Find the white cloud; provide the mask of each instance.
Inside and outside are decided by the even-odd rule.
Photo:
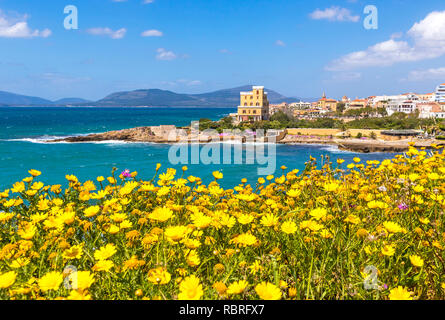
[[[357,22],[360,20],[360,16],[354,16],[349,9],[343,8],[336,6],[332,6],[332,7],[322,10],[318,9],[313,12],[309,15],[312,19],[316,20],[320,20],[324,19],[330,21],[353,22]]]
[[[358,72],[340,72],[342,73],[335,74],[333,75],[332,80],[339,81],[351,81],[356,80],[361,78],[362,74]]]
[[[31,78],[45,83],[50,83],[56,85],[67,85],[85,82],[91,80],[91,78],[89,77],[81,77],[64,74],[57,72],[47,72],[42,74],[31,76]]]
[[[202,83],[201,81],[197,80],[180,79],[176,81],[179,83],[184,84],[188,86],[192,86],[201,85]]]
[[[445,79],[445,67],[440,67],[442,68],[432,68],[424,70],[414,70],[409,73],[407,77],[407,78],[402,79],[402,81],[412,81],[433,80],[441,80]]]
[[[165,81],[161,82],[162,85],[175,86],[181,85],[190,86],[197,86],[202,84],[202,81],[198,80],[180,79],[173,81]]]
[[[49,37],[52,33],[50,29],[38,30],[37,29],[33,30],[29,27],[27,22],[28,16],[26,15],[16,18],[6,16],[0,9],[0,37],[7,38],[27,38],[40,37],[45,38]]]
[[[161,60],[173,60],[177,58],[177,56],[174,52],[166,50],[167,49],[162,48],[158,48],[157,51],[156,59]]]
[[[153,30],[147,30],[141,33],[141,36],[144,37],[161,37],[163,36],[163,32],[160,31],[155,29],[151,29]]]
[[[104,36],[108,36],[113,39],[120,39],[124,38],[127,31],[125,28],[122,28],[118,30],[114,31],[111,29],[107,27],[105,28],[91,28],[87,30],[87,34],[88,33],[92,35]]]
[[[284,41],[279,40],[277,40],[275,44],[278,46],[282,46],[283,47],[287,45],[283,42]]]
[[[154,2],[154,0],[145,0],[141,3],[146,4],[150,4]]]
[[[353,52],[333,61],[325,69],[332,71],[346,70],[365,67],[378,66],[390,66],[396,63],[418,61],[440,57],[445,54],[445,11],[441,12],[432,12],[425,17],[422,21],[415,23],[412,27],[406,34],[411,40],[412,45],[409,41],[395,40],[395,36],[389,40],[378,43],[362,51]]]

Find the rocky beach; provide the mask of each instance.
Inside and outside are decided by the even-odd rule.
[[[279,144],[324,144],[335,145],[341,150],[364,153],[381,152],[404,152],[408,150],[410,143],[414,143],[414,147],[430,149],[435,145],[444,145],[445,142],[433,139],[420,139],[414,138],[391,141],[387,141],[380,139],[370,139],[338,138],[331,136],[300,136],[287,134],[287,130],[272,130],[267,133],[265,137],[252,137],[250,131],[247,135],[233,134],[218,134],[209,135],[203,132],[195,133],[191,132],[189,128],[178,128],[173,125],[158,126],[140,127],[106,132],[79,136],[74,136],[65,138],[45,141],[48,143],[63,142],[72,143],[114,141],[149,143],[157,143],[202,142],[200,143],[236,140],[244,144],[246,141],[260,143],[275,142]]]

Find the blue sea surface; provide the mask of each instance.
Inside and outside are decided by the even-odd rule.
[[[169,151],[172,146],[165,144],[110,142],[96,143],[44,143],[43,141],[51,138],[102,132],[142,126],[173,124],[177,126],[185,126],[201,118],[219,119],[237,110],[224,108],[106,108],[102,107],[86,108],[42,107],[0,107],[0,190],[10,188],[13,183],[29,176],[28,170],[35,169],[43,172],[38,179],[47,184],[66,184],[65,174],[75,174],[80,181],[95,180],[97,176],[109,176],[113,167],[118,168],[118,173],[126,169],[139,172],[138,178],[151,179],[154,175],[156,163],[162,163],[162,171],[171,168],[177,169],[180,176],[183,164],[172,164],[169,160]],[[303,169],[310,156],[320,160],[322,156],[328,155],[333,162],[340,157],[350,163],[354,157],[358,156],[364,161],[392,158],[395,154],[383,153],[363,154],[341,151],[334,146],[312,145],[276,145],[276,149],[268,150],[268,146],[263,146],[266,150],[267,159],[276,159],[276,175],[282,175],[280,167],[284,165],[291,169]],[[220,183],[227,188],[239,184],[242,178],[247,178],[253,184],[259,176],[258,169],[267,167],[260,163],[246,164],[246,145],[232,145],[232,155],[237,150],[243,152],[243,164],[207,164],[187,164],[189,169],[186,175],[200,176],[206,184],[212,180],[212,172],[218,170],[224,173],[224,178]],[[224,144],[218,144],[222,160]],[[188,147],[190,161],[192,150],[195,146]]]

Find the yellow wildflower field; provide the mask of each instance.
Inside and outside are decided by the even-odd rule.
[[[445,230],[444,226],[445,192],[445,156],[440,148],[429,152],[412,148],[409,152],[389,160],[361,162],[357,157],[352,164],[332,163],[327,158],[321,166],[312,157],[303,171],[283,169],[278,175],[259,179],[255,185],[248,185],[246,179],[232,189],[223,189],[218,182],[225,178],[221,172],[214,172],[214,181],[206,186],[199,177],[188,176],[186,166],[180,173],[171,168],[163,171],[159,164],[151,181],[139,181],[136,172],[99,178],[81,183],[74,175],[66,175],[70,186],[63,190],[61,185],[45,185],[39,181],[40,171],[30,170],[30,176],[0,193],[0,299],[145,299],[209,299],[441,299],[445,298]]]

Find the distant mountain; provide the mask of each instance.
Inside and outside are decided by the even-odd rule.
[[[0,105],[17,105],[22,106],[43,105],[51,105],[52,101],[37,97],[34,97],[16,94],[2,91],[0,91]]]
[[[92,101],[80,98],[64,98],[53,102],[54,105],[75,105],[89,103]]]
[[[252,86],[248,85],[239,87],[200,94],[183,94],[175,93],[171,91],[156,89],[139,90],[114,93],[94,103],[97,106],[146,106],[169,107],[238,107],[241,91],[248,91],[252,89]],[[265,89],[268,94],[268,98],[271,103],[294,102],[300,101],[300,98],[292,98],[286,97],[270,89]]]
[[[121,92],[113,93],[93,104],[97,106],[152,106],[163,107],[176,106],[180,107],[189,106],[200,106],[200,102],[191,95],[175,93],[171,91],[156,89],[149,89],[147,90],[140,90]]]
[[[161,89],[147,89],[130,91],[126,91],[113,93],[100,100],[93,102],[79,98],[68,98],[52,101],[36,97],[31,97],[0,91],[0,106],[65,106],[69,105],[78,106],[142,106],[167,107],[237,107],[239,103],[241,91],[248,91],[252,90],[252,85],[248,85],[234,88],[199,94],[183,94]],[[279,93],[270,89],[264,89],[268,94],[268,98],[271,103],[294,102],[300,101],[300,98],[294,98],[286,97]]]

